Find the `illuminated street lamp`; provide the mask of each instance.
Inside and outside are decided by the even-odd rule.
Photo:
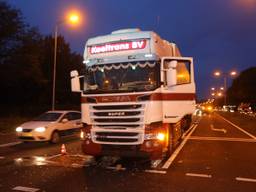
[[[231,71],[230,74],[232,76],[236,76],[237,74],[237,72],[235,71]]]
[[[222,74],[218,71],[217,71],[215,72],[214,73],[215,76],[220,76]]]
[[[56,87],[56,71],[57,55],[57,48],[58,44],[57,40],[58,36],[58,29],[61,24],[69,22],[69,23],[73,24],[77,24],[79,22],[79,18],[78,14],[74,13],[71,13],[66,19],[58,21],[55,25],[54,42],[54,56],[53,73],[53,80],[52,97],[52,110],[55,110],[55,103]]]
[[[214,74],[214,76],[218,77],[223,76],[224,80],[224,87],[221,87],[220,89],[225,91],[224,96],[224,103],[226,106],[227,102],[227,79],[228,77],[232,77],[237,75],[237,72],[236,71],[232,71],[228,73],[226,72],[215,71]],[[221,97],[222,95],[222,94],[220,95]],[[219,92],[218,95],[219,96]]]

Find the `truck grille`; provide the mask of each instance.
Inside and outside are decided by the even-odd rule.
[[[91,131],[92,135],[92,139],[95,143],[106,144],[127,145],[142,144],[144,137],[144,113],[145,105],[143,104],[111,105],[106,105],[99,104],[95,105],[90,105],[90,117],[92,121],[92,129]]]

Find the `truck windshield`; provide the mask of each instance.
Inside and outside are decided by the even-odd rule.
[[[124,63],[112,64],[108,64],[100,65],[89,67],[87,73],[85,81],[84,91],[87,93],[106,93],[113,92],[148,91],[156,89],[160,84],[160,64],[157,62],[150,62],[145,62]]]

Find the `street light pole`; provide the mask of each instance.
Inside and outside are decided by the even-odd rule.
[[[53,73],[53,81],[52,96],[52,110],[55,110],[55,103],[56,87],[56,71],[57,55],[57,45],[58,41],[57,43],[58,33],[58,24],[56,24],[55,27],[54,43],[54,58]]]
[[[231,77],[237,75],[237,72],[235,71],[231,71],[230,73],[217,71],[213,74],[217,77],[218,77],[222,75],[223,75],[224,81],[224,105],[227,105],[227,79],[230,75]]]
[[[56,91],[56,71],[57,59],[57,55],[58,39],[58,29],[59,25],[66,22],[67,20],[62,20],[58,22],[57,21],[55,25],[54,38],[54,52],[53,69],[53,77],[52,94],[52,110],[55,110]],[[73,13],[71,14],[70,14],[68,19],[71,23],[77,23],[79,20],[79,16],[77,14]]]
[[[224,103],[226,107],[227,104],[227,75],[226,74],[222,75],[224,76]]]

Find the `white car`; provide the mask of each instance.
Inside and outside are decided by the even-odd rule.
[[[49,111],[45,113],[44,113],[33,120],[28,122],[23,123],[23,124],[16,128],[16,132],[19,139],[23,141],[48,141],[52,143],[58,143],[60,139],[61,136],[63,136],[75,133],[75,132],[79,132],[81,127],[82,127],[81,118],[81,113],[78,111],[61,111],[57,110],[59,111]]]

